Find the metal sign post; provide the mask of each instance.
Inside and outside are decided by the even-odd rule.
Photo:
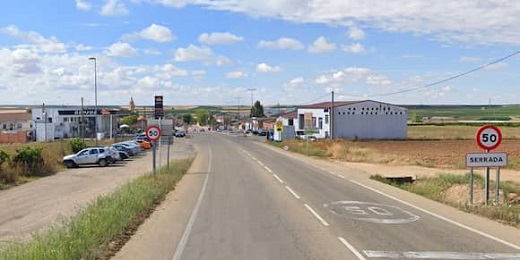
[[[146,132],[146,136],[152,143],[152,151],[153,169],[153,173],[155,176],[156,168],[156,154],[157,140],[159,140],[161,136],[161,130],[159,126],[155,125],[151,125],[146,128],[145,134]]]
[[[470,168],[470,203],[473,204],[473,183],[474,179],[473,172],[474,167],[486,167],[485,190],[485,205],[488,205],[490,197],[490,167],[496,167],[497,170],[496,175],[495,203],[498,203],[499,195],[500,167],[507,166],[507,153],[490,153],[490,151],[496,149],[500,144],[502,140],[502,133],[498,127],[491,125],[486,125],[478,128],[475,138],[478,146],[485,151],[485,153],[469,154],[466,155],[466,166]]]

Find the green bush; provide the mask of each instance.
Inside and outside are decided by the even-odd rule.
[[[45,176],[47,173],[46,169],[42,155],[42,147],[25,147],[17,150],[11,161],[11,167],[16,169],[19,172],[20,176]]]
[[[87,147],[86,146],[85,143],[82,138],[76,138],[71,140],[70,141],[70,146],[73,153],[76,153]]]
[[[3,163],[8,162],[9,162],[10,156],[5,151],[1,150],[0,151],[0,167],[1,167]]]

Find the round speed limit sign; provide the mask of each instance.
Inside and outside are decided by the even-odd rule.
[[[478,129],[478,130],[476,134],[476,141],[478,146],[484,150],[492,150],[497,148],[500,144],[502,140],[502,134],[499,128],[495,126],[491,125],[485,125]]]
[[[161,131],[159,127],[154,125],[150,126],[149,125],[146,129],[146,137],[152,141],[158,141],[161,136]]]

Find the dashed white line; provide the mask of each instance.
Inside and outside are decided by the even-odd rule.
[[[345,239],[342,237],[338,237],[339,241],[345,246],[360,260],[366,260],[366,258],[357,250]]]
[[[300,199],[301,197],[288,186],[285,186],[285,187],[296,199]]]
[[[314,210],[314,209],[307,204],[305,203],[304,205],[314,216],[316,218],[323,224],[321,225],[328,226],[330,225],[315,211]]]
[[[264,166],[264,163],[260,161],[257,161],[257,162],[260,166]]]
[[[257,161],[258,159],[256,157],[252,156],[250,156],[253,160]]]
[[[270,173],[274,173],[273,172],[269,167],[265,166],[263,168]]]
[[[520,246],[514,244],[493,236],[476,229],[470,227],[463,224],[447,218],[438,214],[432,212],[407,202],[385,193],[376,189],[363,184],[358,182],[354,180],[348,180],[357,185],[365,188],[379,194],[408,206],[416,209],[437,218],[462,228],[480,235],[490,239],[508,246],[515,249],[520,250]]]
[[[345,177],[339,174],[337,174],[338,177],[343,179],[347,179]]]
[[[278,183],[279,181],[282,185],[284,182],[278,175],[273,173],[273,175],[278,181]]]

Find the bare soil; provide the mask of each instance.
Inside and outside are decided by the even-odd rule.
[[[395,141],[359,141],[347,142],[349,145],[358,149],[366,149],[374,152],[382,156],[388,157],[391,164],[412,165],[418,165],[448,169],[460,169],[465,167],[465,154],[472,153],[484,152],[476,144],[475,140],[409,140],[401,141],[397,140]],[[507,140],[503,141],[499,148],[494,151],[508,153],[510,162],[514,163],[520,159],[520,140]]]

